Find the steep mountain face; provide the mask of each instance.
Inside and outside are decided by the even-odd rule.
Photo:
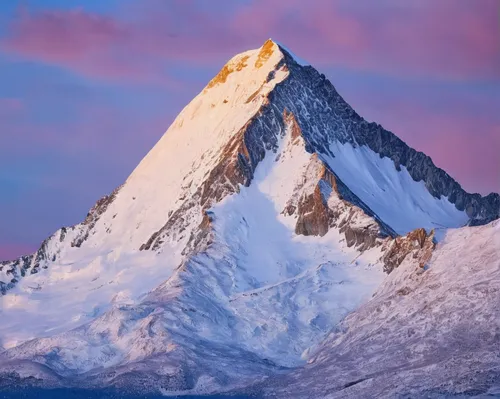
[[[282,374],[290,367],[302,366],[310,351],[338,323],[404,270],[426,276],[436,243],[434,230],[485,224],[499,217],[500,199],[496,193],[485,197],[466,193],[451,177],[433,164],[430,158],[410,148],[391,133],[357,115],[322,74],[298,61],[290,52],[269,39],[261,48],[236,55],[186,108],[122,186],[96,203],[82,224],[60,230],[44,242],[36,254],[0,264],[1,313],[0,342],[5,350],[0,353],[0,372],[15,372],[14,381],[32,376],[43,386],[123,387],[135,385],[138,390],[179,392],[212,392],[250,384],[265,376]],[[397,292],[406,286],[392,287]]]

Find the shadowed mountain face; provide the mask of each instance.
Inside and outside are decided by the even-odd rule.
[[[500,196],[468,194],[427,156],[414,150],[377,124],[365,122],[342,98],[324,76],[270,39],[259,49],[236,55],[184,110],[120,188],[98,201],[81,224],[56,231],[35,254],[0,264],[1,315],[0,338],[0,371],[11,380],[26,386],[124,390],[155,393],[200,394],[242,389],[268,394],[290,395],[283,383],[302,389],[297,379],[307,379],[320,393],[325,386],[312,378],[318,370],[345,358],[336,372],[343,376],[351,360],[340,354],[344,349],[327,336],[333,329],[341,335],[359,331],[346,348],[354,354],[367,342],[366,319],[381,324],[377,309],[400,305],[400,298],[431,289],[433,268],[451,267],[447,255],[465,235],[495,236],[491,221],[499,218]],[[376,359],[366,347],[366,364],[374,363],[373,369],[353,371],[328,388],[332,393],[389,371],[390,353]],[[474,281],[474,273],[465,280],[451,278],[441,284],[443,293]],[[471,239],[470,254],[493,251],[498,241],[476,250],[481,241]],[[384,312],[383,321],[402,330],[407,326]],[[433,313],[414,323],[436,323]],[[455,343],[442,352],[443,360],[457,349]],[[403,347],[412,334],[394,337]],[[458,319],[446,319],[452,331]],[[495,263],[494,257],[481,257],[486,262]],[[309,358],[315,365],[302,368]],[[383,348],[383,336],[376,345]]]

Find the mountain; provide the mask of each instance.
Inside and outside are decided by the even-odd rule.
[[[261,48],[234,56],[183,111],[120,188],[98,201],[81,224],[61,229],[45,241],[37,253],[0,264],[1,315],[0,338],[0,371],[6,386],[52,387],[109,388],[143,393],[198,394],[243,389],[291,396],[282,384],[312,377],[313,364],[328,371],[342,349],[331,331],[353,333],[352,344],[361,349],[371,333],[368,320],[379,326],[391,313],[376,313],[379,301],[400,311],[386,296],[413,298],[414,284],[422,284],[422,293],[431,286],[434,269],[446,268],[449,262],[434,263],[461,243],[461,234],[474,236],[493,231],[500,209],[500,195],[468,194],[427,156],[412,149],[382,126],[365,121],[345,102],[325,76],[270,39]],[[478,284],[480,276],[470,272],[465,279],[442,280],[442,294],[463,284]],[[469,255],[496,248],[470,239]],[[399,329],[405,321],[389,319]],[[325,381],[311,381],[321,391]],[[405,334],[393,337],[403,346]],[[438,322],[430,316],[420,323]],[[363,369],[354,377],[366,379]],[[327,389],[344,389],[335,384]]]

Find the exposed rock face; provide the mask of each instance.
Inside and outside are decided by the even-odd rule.
[[[262,120],[259,116],[267,111],[269,107],[264,107],[264,110],[260,111],[259,115],[253,118],[235,135],[222,151],[217,164],[210,172],[204,182],[198,189],[194,196],[186,200],[184,204],[175,212],[171,216],[163,228],[159,231],[154,233],[148,242],[141,246],[142,250],[152,249],[157,251],[162,243],[162,237],[171,234],[176,231],[183,231],[188,223],[186,213],[192,213],[196,219],[213,205],[229,195],[239,192],[239,185],[249,186],[253,178],[254,172],[257,166],[264,158],[266,151],[276,151],[278,146],[278,139],[283,131],[283,122],[278,123],[276,119],[272,118]]]
[[[97,201],[93,208],[89,211],[84,221],[79,225],[68,227],[63,227],[50,237],[43,241],[39,249],[33,254],[24,256],[12,261],[4,261],[0,262],[0,293],[3,295],[9,290],[14,287],[19,280],[29,274],[37,274],[42,269],[47,269],[51,263],[55,262],[60,254],[66,248],[79,248],[88,239],[101,215],[105,213],[109,205],[113,202],[121,187],[121,185],[109,195],[104,197]],[[7,278],[3,277],[3,273]]]
[[[358,224],[354,220],[362,217],[360,214],[360,210],[353,207],[350,210],[348,216],[341,221],[338,225],[340,232],[344,233],[348,247],[355,246],[361,251],[368,249],[380,244],[380,238],[387,237],[380,230],[379,225],[375,222],[370,222],[362,226],[355,226]]]
[[[388,226],[373,217],[373,212],[355,196],[325,164],[316,154],[312,154],[309,166],[306,170],[304,180],[308,184],[300,185],[297,189],[298,195],[289,201],[283,212],[286,215],[297,215],[297,221],[295,230],[296,234],[322,236],[326,234],[330,228],[337,227],[341,233],[344,233],[348,247],[356,246],[361,252],[380,244],[387,237],[395,237],[396,233]]]
[[[384,129],[379,124],[367,122],[350,107],[337,92],[332,84],[321,74],[312,67],[298,65],[284,49],[286,63],[291,72],[288,79],[279,84],[271,94],[270,102],[281,108],[286,108],[296,116],[306,142],[308,151],[329,154],[328,144],[334,139],[343,143],[348,142],[354,145],[367,146],[382,157],[389,157],[398,171],[404,166],[415,181],[424,181],[426,187],[435,198],[447,197],[459,210],[465,210],[470,218],[472,225],[485,224],[500,217],[500,195],[495,193],[483,197],[478,194],[470,194],[464,191],[459,184],[444,171],[434,165],[431,158],[411,148],[394,134]],[[319,93],[324,102],[312,112],[304,109],[303,104],[307,103],[307,96],[311,93]]]
[[[384,271],[390,273],[401,264],[408,255],[411,255],[414,260],[418,263],[419,267],[423,269],[431,258],[435,246],[434,235],[434,230],[428,234],[424,229],[417,229],[403,237],[398,237],[388,243],[388,247],[382,259],[384,263]]]
[[[500,195],[493,193],[483,197],[478,194],[470,194],[464,191],[459,184],[444,171],[434,165],[430,157],[409,147],[395,135],[376,124],[369,124],[367,130],[363,130],[359,143],[367,145],[382,156],[386,156],[393,160],[398,171],[404,165],[415,181],[424,181],[426,187],[435,198],[446,197],[460,210],[464,210],[471,219],[470,225],[484,225],[500,217]]]
[[[327,173],[325,166],[318,159],[316,154],[314,154],[307,172],[308,176],[316,174],[317,181],[311,193],[304,192],[297,205],[296,210],[298,217],[295,230],[296,234],[323,236],[328,232],[331,222],[333,216],[331,211],[328,206],[328,200],[332,190],[332,184],[331,175]],[[289,203],[287,209],[292,210]]]
[[[52,236],[45,240],[34,254],[23,256],[15,260],[9,261],[4,261],[0,262],[0,292],[3,296],[9,290],[14,287],[18,281],[26,276],[39,273],[41,269],[47,269],[52,261],[53,263],[58,257],[60,250],[58,245],[53,243],[64,244],[68,229],[63,227]],[[70,228],[71,232],[75,228]]]
[[[397,235],[392,229],[376,217],[375,213],[354,194],[327,165],[317,153],[313,153],[309,165],[306,170],[302,181],[296,189],[297,193],[288,203],[283,212],[286,215],[297,215],[295,234],[324,236],[330,228],[336,227],[344,234],[349,247],[356,246],[361,252],[380,244],[382,239],[388,237],[396,237]],[[290,132],[292,145],[301,145],[305,147],[305,138],[294,114],[285,109],[283,114],[285,126]]]
[[[308,196],[302,198],[301,202],[299,202],[297,211],[299,216],[295,230],[296,234],[307,235],[305,236],[312,235],[323,236],[328,232],[330,223],[330,212],[327,206],[326,201],[321,192],[319,183],[314,190],[314,192]]]

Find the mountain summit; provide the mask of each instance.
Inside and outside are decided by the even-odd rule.
[[[500,211],[500,196],[468,194],[446,172],[436,167],[428,156],[411,148],[382,126],[365,121],[345,102],[325,76],[298,59],[282,46],[269,39],[261,48],[234,56],[180,114],[123,185],[96,203],[82,223],[62,229],[46,240],[35,254],[0,263],[0,283],[2,307],[0,370],[15,384],[21,381],[47,387],[123,388],[184,394],[217,392],[248,386],[270,393],[276,385],[254,386],[264,376],[280,377],[289,368],[301,367],[318,347],[329,353],[325,336],[347,316],[376,294],[367,307],[383,294],[406,293],[408,279],[426,284],[446,245],[450,228],[490,235]]]

